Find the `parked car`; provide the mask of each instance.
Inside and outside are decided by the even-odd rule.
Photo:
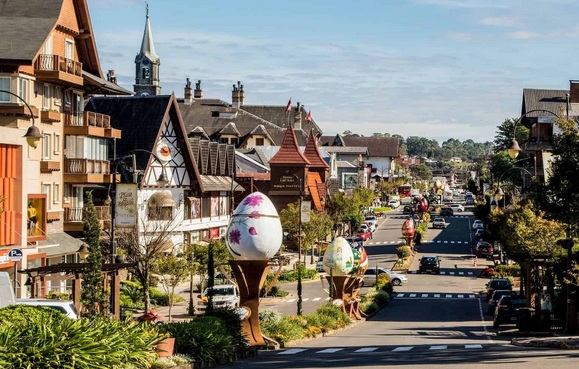
[[[18,305],[43,306],[51,308],[55,310],[59,311],[71,319],[76,320],[79,318],[79,314],[73,302],[69,300],[63,300],[40,298],[25,298],[21,299],[16,299],[16,304]]]
[[[446,228],[446,223],[444,218],[442,217],[435,217],[434,219],[433,217],[432,226],[434,228],[442,228],[442,229]]]
[[[454,211],[459,212],[463,212],[464,210],[464,206],[460,204],[456,203],[452,203],[451,205],[450,203],[450,208]]]
[[[388,204],[386,205],[392,209],[397,209],[400,205],[399,201],[397,200],[389,200]]]
[[[358,236],[354,236],[356,237],[347,237],[345,238],[348,243],[349,243],[351,247],[355,248],[359,246],[363,246],[363,244],[364,240],[360,237]]]
[[[366,227],[367,228],[360,228],[357,233],[357,236],[361,238],[364,242],[365,241],[371,238],[371,234],[370,230]]]
[[[449,207],[444,207],[446,208],[441,209],[440,214],[442,216],[453,216],[454,214],[454,213],[453,209]]]
[[[467,196],[465,201],[466,205],[474,205],[475,203],[475,201],[473,197],[471,196]]]
[[[369,222],[364,222],[363,224],[367,225],[370,231],[373,232],[374,232],[376,228],[374,224]]]
[[[480,241],[476,244],[474,252],[475,251],[476,258],[477,257],[481,257],[492,258],[492,257],[494,253],[493,246],[488,242],[484,241]]]
[[[476,221],[475,219],[472,225],[472,229],[475,230],[480,229],[484,229],[484,223],[480,220],[477,219]]]
[[[495,290],[492,295],[488,302],[488,314],[490,315],[494,315],[494,312],[497,305],[499,301],[502,296],[516,296],[518,295],[517,291],[507,290]]]
[[[482,238],[483,234],[483,229],[477,229],[474,234],[473,238],[474,240],[478,240]]]
[[[419,273],[430,272],[437,274],[441,273],[440,272],[440,258],[437,256],[424,256],[420,259],[419,268]]]
[[[387,269],[378,267],[380,268],[368,268],[365,272],[362,282],[362,286],[367,285],[372,285],[376,283],[377,279],[377,275],[386,274],[389,276],[392,285],[397,286],[408,281],[406,275],[395,273]]]
[[[320,256],[316,264],[316,271],[320,272],[324,272],[323,263],[323,256],[324,255]]]
[[[203,311],[207,310],[208,297],[212,295],[213,305],[216,309],[217,308],[227,307],[234,308],[238,307],[239,303],[239,292],[237,286],[230,284],[225,284],[223,285],[217,285],[211,288],[206,288],[200,296],[200,301],[198,306],[198,310]]]
[[[0,272],[0,309],[6,306],[15,304],[15,299],[14,290],[10,278],[9,274],[5,272]]]
[[[372,225],[374,228],[374,229],[376,228],[378,224],[377,217],[374,215],[369,215],[365,217],[364,222],[365,223]]]
[[[489,301],[491,297],[495,290],[512,290],[512,285],[510,280],[505,278],[493,278],[486,284],[487,292],[487,302]]]
[[[500,325],[507,324],[515,324],[517,319],[517,310],[520,308],[526,307],[526,298],[517,295],[515,296],[507,296],[505,295],[500,298],[495,309],[493,323],[493,327],[498,329]]]

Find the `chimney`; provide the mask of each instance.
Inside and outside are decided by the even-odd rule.
[[[201,88],[201,80],[198,80],[196,84],[196,86],[194,92],[194,98],[196,99],[200,99],[204,96],[203,95]]]
[[[108,81],[115,84],[118,82],[116,82],[117,80],[115,74],[115,70],[108,70],[107,77],[107,81]]]
[[[243,105],[244,101],[244,96],[243,85],[238,80],[237,85],[233,85],[232,96],[232,105],[237,108],[241,107]]]
[[[297,102],[297,115],[294,116],[294,130],[302,130],[302,122],[300,108],[300,104],[301,103]]]
[[[579,103],[579,80],[570,80],[570,103]]]
[[[187,104],[191,104],[192,100],[192,93],[191,82],[189,78],[186,78],[186,84],[184,90],[184,103]]]

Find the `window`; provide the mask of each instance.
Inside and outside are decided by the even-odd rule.
[[[66,39],[65,42],[65,58],[72,60],[74,60],[74,41],[70,39]]]
[[[53,46],[53,38],[52,33],[47,39],[44,45],[43,50],[43,54],[51,55],[52,54]]]
[[[60,184],[58,183],[54,183],[53,188],[53,203],[57,204],[60,203]]]
[[[58,86],[52,86],[53,88],[53,92],[52,94],[54,98],[54,104],[58,106],[62,105],[61,104],[62,98],[62,91],[60,87]]]
[[[28,102],[28,79],[22,78],[18,78],[18,96],[24,100],[24,101]],[[19,104],[23,104],[20,102],[19,100]]]
[[[52,187],[50,183],[43,183],[42,186],[42,193],[46,195],[46,200],[47,208],[50,209],[51,205],[50,199],[51,195],[51,187]]]
[[[52,140],[51,134],[45,133],[43,136],[43,143],[42,141],[43,147],[43,160],[47,160],[51,158],[51,138]]]
[[[227,144],[229,143],[229,139],[227,138],[220,138],[220,141],[219,142],[223,144]]]
[[[44,85],[43,88],[43,109],[46,110],[50,110],[51,108],[51,86],[49,85]]]
[[[11,91],[11,81],[10,77],[0,77],[0,89],[8,91]],[[10,103],[11,101],[11,97],[8,93],[0,92],[0,103]]]
[[[256,146],[264,146],[264,138],[256,138]]]
[[[60,153],[60,148],[61,144],[60,135],[56,133],[54,135],[53,148],[53,152],[55,155],[59,155]]]
[[[149,68],[142,68],[142,78],[145,79],[149,79],[150,77],[150,72]]]

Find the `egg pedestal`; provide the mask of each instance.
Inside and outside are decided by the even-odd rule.
[[[335,276],[326,276],[326,278],[332,286],[332,293],[331,297],[332,301],[341,301],[342,310],[352,319],[361,320],[362,318],[361,313],[359,308],[360,300],[358,296],[361,287],[362,277],[349,275],[341,276]]]
[[[238,286],[240,294],[239,306],[247,311],[241,321],[243,334],[247,337],[250,346],[264,346],[266,343],[261,331],[259,317],[259,293],[271,268],[270,260],[277,252],[281,246],[283,236],[281,224],[278,213],[270,199],[260,192],[254,192],[243,199],[231,216],[226,235],[226,245],[230,253],[235,259],[230,261]]]

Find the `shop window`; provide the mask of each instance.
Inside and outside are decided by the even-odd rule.
[[[46,220],[47,200],[47,196],[44,194],[31,194],[28,196],[27,213],[27,230],[28,242],[44,240],[46,239]]]

